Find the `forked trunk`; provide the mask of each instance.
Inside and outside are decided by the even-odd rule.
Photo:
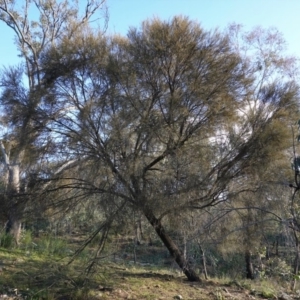
[[[184,255],[166,232],[160,220],[156,218],[151,210],[148,209],[144,211],[144,214],[147,219],[153,227],[160,238],[161,240],[169,251],[171,255],[188,279],[190,281],[201,281],[200,277],[198,275],[193,269],[187,261],[184,256]]]

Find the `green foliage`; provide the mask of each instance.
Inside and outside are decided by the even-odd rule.
[[[293,278],[294,279],[298,281],[300,280],[300,275],[294,275]]]
[[[278,257],[273,257],[266,262],[265,275],[269,277],[269,278],[280,277],[285,279],[288,280],[292,278],[292,270],[291,266],[287,263],[287,261],[282,258]]]
[[[22,232],[21,241],[21,245],[27,250],[29,250],[34,247],[32,235],[32,232],[29,230],[25,230]]]
[[[62,238],[58,238],[51,235],[44,235],[38,240],[37,245],[37,251],[46,255],[51,255],[61,257],[65,256],[71,253],[68,253],[68,249],[66,240]]]
[[[13,247],[14,245],[15,247],[15,241],[13,235],[5,233],[1,233],[0,236],[0,247],[2,247],[8,249]]]
[[[274,291],[265,289],[265,290],[262,291],[261,294],[262,297],[268,299],[276,299],[276,293]]]

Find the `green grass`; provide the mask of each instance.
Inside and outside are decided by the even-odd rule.
[[[6,233],[1,233],[0,236],[0,247],[5,248],[11,248],[14,244],[15,243],[12,235],[4,234]]]
[[[271,298],[277,295],[279,283],[266,280],[262,281],[234,280],[226,276],[197,283],[189,283],[184,276],[175,272],[170,268],[164,268],[156,264],[149,264],[145,265],[128,263],[126,260],[114,262],[113,258],[100,260],[89,276],[84,271],[93,256],[93,249],[87,248],[72,264],[68,264],[71,255],[79,244],[71,240],[55,238],[48,235],[35,240],[29,233],[23,236],[21,248],[7,248],[0,247],[0,265],[1,269],[0,284],[0,294],[17,295],[22,299],[64,300],[97,299],[175,299],[179,294],[185,299],[249,299],[250,290],[255,291],[255,297]],[[150,250],[145,248],[143,260],[150,260],[149,254]],[[159,249],[155,249],[155,261],[159,261]],[[141,252],[139,258],[143,253]]]

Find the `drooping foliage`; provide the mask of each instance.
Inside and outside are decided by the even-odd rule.
[[[149,222],[171,254],[190,280],[199,279],[166,229],[167,220],[175,215],[187,218],[189,210],[201,210],[236,199],[238,194],[259,189],[266,170],[263,166],[268,166],[283,158],[281,154],[288,142],[286,131],[281,128],[281,123],[293,119],[293,114],[297,110],[298,88],[293,78],[289,77],[287,61],[266,47],[259,58],[265,65],[259,67],[249,59],[249,52],[241,51],[228,35],[217,31],[206,32],[196,23],[184,17],[176,17],[168,22],[159,20],[145,21],[140,29],[130,29],[127,38],[120,37],[102,38],[90,36],[73,47],[71,53],[75,51],[77,67],[57,78],[53,87],[57,105],[61,105],[62,112],[56,120],[56,130],[72,155],[78,155],[84,167],[92,169],[81,177],[79,172],[74,179],[74,184],[99,194],[106,207],[111,204],[112,214],[129,207],[140,212]],[[63,55],[68,46],[67,40],[57,52]],[[253,40],[245,39],[256,49]],[[277,74],[285,77],[279,83]],[[51,73],[51,62],[47,68]],[[111,203],[104,200],[111,197]],[[277,147],[278,156],[273,151]]]

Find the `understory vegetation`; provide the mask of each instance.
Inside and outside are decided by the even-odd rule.
[[[134,232],[127,231],[126,235],[113,235],[107,242],[101,256],[95,259],[95,253],[99,240],[94,241],[82,251],[76,255],[77,251],[86,239],[87,234],[75,232],[63,232],[57,233],[47,230],[40,231],[37,238],[30,230],[23,230],[20,246],[16,247],[13,240],[8,241],[5,235],[1,235],[0,262],[1,273],[0,284],[0,294],[3,299],[157,299],[245,299],[251,298],[274,299],[278,297],[290,297],[288,299],[298,299],[300,295],[298,283],[295,290],[291,292],[290,283],[293,271],[289,264],[294,254],[289,247],[279,244],[279,256],[272,255],[268,260],[260,256],[256,257],[257,274],[254,280],[245,279],[244,257],[238,253],[224,255],[211,249],[206,252],[208,276],[206,280],[202,270],[203,258],[195,259],[195,267],[198,267],[203,282],[193,283],[188,282],[180,269],[158,239],[153,239],[151,244],[145,241],[137,246]]]

